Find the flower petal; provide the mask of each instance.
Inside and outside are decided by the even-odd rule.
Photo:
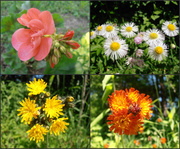
[[[23,14],[19,19],[18,17],[17,21],[24,26],[27,26],[28,28],[28,24],[30,20],[30,18],[25,14]]]
[[[50,12],[48,11],[44,11],[39,15],[40,19],[44,25],[45,30],[45,34],[53,34],[55,31],[55,26],[53,18]]]
[[[38,32],[40,30],[44,29],[44,25],[43,24],[40,20],[36,19],[34,19],[30,21],[29,24],[29,28],[33,30],[34,32]]]
[[[36,60],[39,61],[43,59],[49,54],[51,47],[52,43],[52,39],[50,38],[42,38],[41,41],[41,43],[39,47],[38,46],[39,51],[35,57]]]
[[[27,15],[30,19],[39,19],[39,15],[41,14],[41,11],[35,8],[32,8],[28,10]]]
[[[64,36],[63,39],[69,40],[72,39],[73,35],[74,35],[74,31],[73,30],[71,31],[68,30]]]
[[[23,42],[28,42],[31,38],[30,33],[31,35],[31,30],[30,29],[26,29],[20,28],[22,29],[18,29],[12,36],[12,39],[11,43],[12,41],[12,45],[18,52],[18,50],[20,46]]]
[[[68,41],[66,41],[66,45],[67,44],[73,49],[78,49],[80,47],[79,43],[76,42],[72,40]]]

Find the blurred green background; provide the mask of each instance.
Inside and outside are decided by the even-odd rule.
[[[89,131],[90,125],[90,108],[89,104],[90,100],[89,98],[90,92],[89,75],[28,75],[2,75],[1,78],[1,148],[90,148],[90,129]],[[74,100],[73,102],[75,106],[74,108],[69,108],[63,111],[65,117],[70,119],[66,120],[69,124],[65,133],[61,133],[58,136],[52,135],[48,132],[48,147],[47,146],[47,137],[44,135],[44,142],[40,142],[36,144],[35,140],[34,142],[27,138],[28,134],[26,132],[31,128],[28,126],[21,122],[21,117],[16,115],[20,112],[16,111],[22,106],[18,103],[28,97],[28,93],[26,84],[30,81],[34,80],[34,76],[37,79],[41,78],[48,84],[45,90],[51,92],[51,97],[55,95],[64,96],[73,96]]]
[[[33,74],[79,74],[88,73],[89,69],[89,10],[90,6],[88,1],[1,1],[1,55],[2,53],[1,60],[1,72],[4,74],[28,74],[26,73]],[[69,29],[75,32],[73,39],[81,45],[80,49],[75,50],[71,49],[73,57],[72,59],[68,59],[64,54],[59,62],[53,69],[49,66],[49,62],[42,61],[38,62],[34,62],[34,57],[27,62],[21,62],[18,56],[17,51],[12,47],[11,40],[12,36],[15,31],[20,28],[25,28],[20,24],[19,24],[17,20],[22,14],[27,13],[27,10],[31,8],[38,8],[41,12],[46,10],[50,12],[53,16],[53,17],[58,34],[59,33],[65,34]]]
[[[145,119],[143,126],[144,130],[142,134],[138,131],[138,135],[123,135],[124,144],[125,148],[153,148],[152,144],[156,144],[158,148],[179,148],[179,75],[91,75],[91,86],[90,84],[91,92],[90,98],[91,100],[91,125],[90,123],[91,147],[94,148],[103,148],[106,143],[109,145],[109,148],[117,148],[118,145],[122,149],[122,142],[121,137],[114,133],[109,130],[109,126],[107,124],[107,118],[111,113],[109,109],[109,105],[107,100],[109,95],[111,95],[114,90],[120,90],[129,89],[132,87],[139,91],[139,93],[144,93],[145,95],[149,95],[152,100],[153,108],[153,114],[150,120]],[[160,143],[160,138],[165,137],[167,141],[164,145]],[[139,140],[140,144],[136,146],[134,143],[134,140]],[[156,119],[161,118],[162,122],[158,123]],[[148,142],[148,136],[151,136],[152,140]]]

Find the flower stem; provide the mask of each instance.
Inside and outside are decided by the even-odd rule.
[[[47,149],[48,147],[48,132],[47,134]]]
[[[121,136],[122,144],[123,149],[124,147],[123,137],[123,133]]]

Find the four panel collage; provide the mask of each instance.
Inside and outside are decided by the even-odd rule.
[[[179,33],[179,12],[180,8],[179,1],[168,1],[164,0],[160,1],[131,1],[127,0],[111,1],[67,1],[1,1],[1,75],[0,79],[1,85],[0,100],[1,108],[1,148],[179,148],[179,80],[180,76],[179,59],[179,44],[180,40]]]

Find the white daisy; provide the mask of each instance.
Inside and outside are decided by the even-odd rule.
[[[103,32],[104,32],[103,36],[106,38],[112,38],[113,36],[117,36],[119,29],[116,25],[108,24],[106,24],[103,29],[104,29]]]
[[[141,49],[137,49],[136,51],[136,55],[137,57],[141,57],[143,54],[143,50]]]
[[[129,38],[134,36],[137,34],[134,32],[138,32],[138,26],[136,26],[133,22],[131,23],[127,23],[121,27],[121,31],[120,29],[122,35],[125,37]]]
[[[97,34],[98,35],[99,35],[103,36],[104,34],[104,26],[106,25],[101,25],[97,26],[95,30]]]
[[[146,31],[143,37],[143,40],[146,41],[147,44],[151,45],[152,44],[156,44],[160,42],[163,42],[165,39],[165,37],[163,33],[157,29],[152,29],[147,31]]]
[[[157,43],[150,46],[149,49],[148,54],[149,52],[150,57],[154,59],[155,60],[160,60],[158,61],[164,60],[162,59],[168,56],[168,52],[167,47],[164,43],[160,42],[161,43]]]
[[[91,31],[90,36],[91,39],[94,39],[96,37],[97,33],[96,31]]]
[[[119,58],[121,58],[125,56],[126,55],[127,55],[128,50],[128,46],[125,42],[125,40],[114,38],[107,38],[104,45],[105,53],[108,57],[109,55],[111,59],[114,60],[114,59],[117,60]]]
[[[171,36],[171,37],[174,36],[178,35],[179,31],[179,29],[176,25],[176,23],[168,22],[170,21],[165,21],[162,26],[162,29],[166,35]]]

